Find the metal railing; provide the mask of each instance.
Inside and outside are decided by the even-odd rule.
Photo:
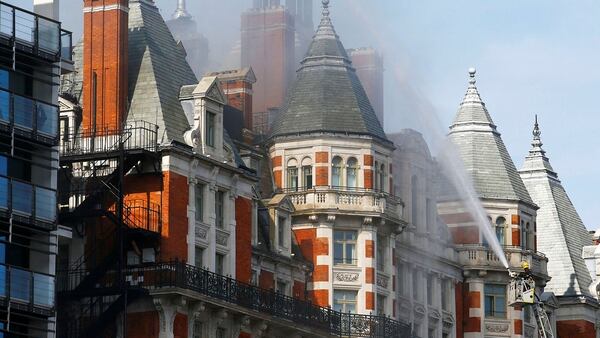
[[[104,154],[118,151],[121,142],[125,151],[140,150],[145,150],[153,152],[157,151],[158,141],[157,136],[158,130],[158,126],[144,121],[132,121],[126,123],[123,128],[119,129],[113,128],[99,128],[95,130],[80,130],[76,128],[72,128],[68,130],[66,135],[61,135],[60,150],[60,156],[63,157],[100,153]]]
[[[179,288],[197,292],[204,295],[253,310],[268,314],[274,317],[325,331],[332,335],[343,337],[391,337],[406,338],[411,336],[411,330],[410,325],[384,316],[342,313],[329,308],[320,307],[310,302],[291,297],[269,290],[259,288],[213,272],[178,261],[156,263],[126,268],[124,275],[128,286],[152,290],[166,288]],[[107,283],[99,287],[113,286],[115,273],[109,272],[100,283]],[[87,272],[74,270],[67,273],[72,277],[78,274],[87,274]]]
[[[8,4],[4,2],[0,2],[0,38],[16,43],[20,49],[42,55],[52,59],[57,62],[61,56],[61,50],[63,47],[68,48],[62,44],[68,43],[72,45],[71,39],[64,39],[61,37],[70,32],[62,30],[60,22],[44,17],[18,7]],[[72,47],[68,46],[69,50]]]

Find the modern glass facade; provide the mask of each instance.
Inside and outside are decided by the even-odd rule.
[[[23,336],[46,337],[55,335],[55,263],[57,251],[57,203],[56,194],[58,171],[58,91],[61,55],[70,59],[71,41],[70,32],[62,31],[60,23],[10,5],[0,1],[0,336]]]

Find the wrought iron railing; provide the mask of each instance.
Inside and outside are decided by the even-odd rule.
[[[405,338],[410,337],[411,330],[409,325],[384,316],[343,313],[331,309],[318,306],[310,302],[287,296],[279,293],[254,286],[178,261],[162,263],[155,263],[127,268],[123,276],[129,286],[146,289],[179,288],[194,291],[200,294],[238,305],[253,310],[268,314],[278,318],[325,331],[332,335],[344,337],[394,337]],[[113,286],[115,282],[114,275],[109,271],[98,286],[103,287]],[[67,271],[70,276],[76,279],[78,274],[86,274],[86,271]]]
[[[112,153],[118,151],[122,142],[124,151],[145,150],[155,152],[158,145],[157,138],[158,126],[144,121],[129,121],[121,129],[111,128],[84,129],[72,128],[66,131],[66,135],[61,135],[60,152],[60,156],[62,157]]]

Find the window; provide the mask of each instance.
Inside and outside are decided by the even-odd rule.
[[[10,96],[9,92],[4,91],[0,90],[0,120],[7,122],[11,121],[10,120]]]
[[[523,234],[522,247],[524,249],[529,249],[530,247],[529,235],[530,229],[530,224],[528,221],[525,226],[524,231],[521,233]]]
[[[312,160],[308,157],[307,157],[302,160],[302,183],[304,188],[307,189],[312,189],[313,185]]]
[[[205,141],[207,146],[215,147],[215,122],[216,116],[215,114],[211,112],[207,112],[206,115],[206,120]]]
[[[280,217],[282,216],[278,217],[278,242],[279,246],[284,247],[286,246],[285,233],[286,226],[286,222],[287,218],[285,217]]]
[[[197,320],[195,320],[193,324],[193,338],[203,338],[204,336],[202,330],[203,332],[203,323]]]
[[[337,156],[333,158],[332,163],[332,180],[331,184],[334,188],[343,186],[342,185],[342,159],[338,156]]]
[[[450,281],[447,279],[443,279],[441,285],[441,293],[442,309],[447,311],[450,310],[449,302],[450,288]]]
[[[6,70],[2,69],[0,69],[0,88],[9,89],[9,77],[10,73]]]
[[[220,275],[224,275],[224,271],[225,257],[223,254],[218,254],[218,252],[215,256],[215,273]]]
[[[433,276],[429,275],[427,277],[427,304],[429,305],[433,305],[433,282]]]
[[[226,329],[222,328],[217,328],[216,334],[216,338],[226,338]]]
[[[350,290],[334,290],[334,310],[345,313],[356,313],[356,300],[357,292]]]
[[[420,300],[419,285],[419,272],[416,270],[413,271],[412,280],[412,285],[413,295],[413,299],[418,301]]]
[[[217,228],[223,228],[224,226],[224,192],[222,191],[217,191],[215,194],[215,216],[216,214],[215,224]]]
[[[204,248],[197,246],[195,246],[195,266],[200,268],[204,266],[203,264],[203,260]]]
[[[498,217],[496,220],[496,236],[500,244],[503,245],[505,244],[505,240],[504,235],[506,221],[504,217]]]
[[[386,191],[385,186],[386,188],[386,169],[384,164],[381,164],[379,172],[379,177],[380,175],[379,182],[379,188],[378,186],[379,191],[384,192]]]
[[[334,264],[339,264],[356,265],[356,241],[357,235],[356,231],[349,231],[335,230],[334,233]]]
[[[375,161],[373,169],[374,173],[374,187],[373,185],[374,190],[377,190],[379,187],[379,162]]]
[[[357,179],[358,163],[356,159],[354,158],[349,158],[347,162],[346,184],[348,188],[356,188],[357,186]]]
[[[413,226],[417,227],[418,219],[418,180],[416,175],[413,175],[411,179],[411,218]]]
[[[383,236],[377,236],[377,255],[376,253],[377,266],[378,270],[383,271],[385,271],[386,244]]]
[[[203,222],[204,220],[204,187],[206,187],[202,184],[198,184],[196,185],[195,186],[195,218],[196,222]]]
[[[252,269],[251,274],[251,282],[250,280],[251,285],[257,286],[258,284],[258,272],[254,269]]]
[[[432,213],[433,207],[431,199],[427,198],[426,201],[426,209],[425,211],[426,215],[425,215],[427,231],[432,234],[434,229],[435,229],[435,224],[436,226],[434,219],[430,216],[432,216]]]
[[[407,289],[405,280],[406,276],[406,267],[404,263],[398,263],[398,271],[397,275],[398,281],[398,288],[400,292],[401,295],[407,295]]]
[[[297,191],[298,189],[298,172],[297,163],[295,159],[291,159],[288,161],[287,170],[287,189],[291,191]]]
[[[285,281],[281,280],[278,279],[276,285],[277,289],[276,291],[284,295],[288,295],[288,291],[287,284]]]
[[[485,300],[485,313],[486,317],[491,317],[506,318],[506,285],[491,284],[487,284],[484,286]]]
[[[386,297],[383,295],[378,294],[377,297],[377,315],[384,315],[386,312]]]

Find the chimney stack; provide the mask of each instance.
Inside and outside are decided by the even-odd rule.
[[[118,133],[127,114],[128,86],[127,72],[128,60],[128,22],[129,0],[84,0],[84,27],[83,38],[84,42],[83,81],[83,112],[82,127],[84,131],[101,135]]]

